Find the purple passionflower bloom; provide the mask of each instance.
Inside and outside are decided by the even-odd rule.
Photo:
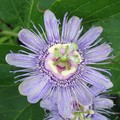
[[[47,97],[56,96],[55,99],[59,111],[61,115],[67,118],[71,113],[71,103],[73,99],[81,104],[81,105],[86,106],[90,105],[92,102],[92,96],[89,89],[89,86],[95,86],[102,91],[112,87],[113,86],[111,82],[107,76],[101,74],[100,72],[107,72],[106,70],[89,66],[91,64],[99,64],[105,60],[112,58],[108,55],[112,52],[110,45],[106,43],[96,46],[101,40],[95,41],[99,37],[103,30],[103,28],[99,26],[90,28],[85,34],[80,37],[80,35],[83,29],[81,26],[82,19],[80,19],[76,16],[74,16],[68,20],[66,13],[63,20],[62,28],[62,32],[59,31],[59,27],[60,21],[56,19],[55,15],[49,10],[46,10],[44,14],[44,19],[46,34],[42,28],[43,33],[42,35],[34,25],[34,27],[38,35],[34,32],[27,29],[23,29],[19,32],[18,36],[20,41],[26,46],[23,46],[33,52],[30,53],[23,51],[19,53],[10,53],[6,55],[6,60],[8,64],[18,67],[24,68],[14,72],[24,72],[26,73],[19,76],[25,76],[19,81],[23,81],[19,86],[19,91],[21,95],[27,96],[28,101],[31,103],[35,103],[42,99],[46,99]]]
[[[111,99],[110,100],[106,94],[99,93],[101,94],[96,94],[98,92],[94,91],[91,93],[96,93],[94,94],[93,95],[93,101],[91,105],[87,106],[81,106],[79,103],[75,102],[74,103],[73,105],[72,103],[72,111],[70,116],[68,117],[70,118],[64,118],[59,112],[57,105],[54,101],[53,99],[46,99],[41,102],[41,107],[50,111],[48,115],[47,113],[46,116],[45,120],[111,120],[105,116],[109,116],[107,115],[112,114],[112,112],[110,112],[111,109],[114,105],[113,101]],[[91,90],[96,90],[94,89],[93,89]]]

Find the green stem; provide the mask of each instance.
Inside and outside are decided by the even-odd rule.
[[[10,31],[2,31],[1,33],[0,31],[0,35],[8,35],[12,36],[17,37],[17,33]]]
[[[10,37],[9,36],[5,36],[5,37],[0,38],[0,43],[2,43],[9,39]]]

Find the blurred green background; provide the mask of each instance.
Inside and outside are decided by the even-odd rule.
[[[101,25],[104,29],[102,36],[104,38],[102,42],[106,42],[110,43],[114,50],[115,59],[111,60],[109,65],[102,65],[98,67],[109,68],[113,76],[110,77],[114,85],[113,89],[109,92],[113,98],[115,105],[113,109],[114,112],[120,113],[120,0],[56,0],[58,1],[52,0],[0,0],[0,120],[44,120],[44,111],[39,107],[39,103],[34,105],[28,103],[26,98],[20,95],[17,88],[18,84],[14,84],[14,75],[8,72],[11,70],[16,69],[8,65],[5,61],[5,55],[11,51],[16,52],[22,48],[18,45],[20,44],[18,40],[17,35],[20,29],[25,27],[29,29],[33,28],[30,20],[33,21],[39,30],[38,24],[41,24],[44,29],[43,13],[47,9],[51,9],[62,23],[62,20],[65,13],[68,12],[68,17],[75,15],[83,19],[84,32],[89,29],[93,25]],[[111,120],[120,120],[119,113],[110,117]]]

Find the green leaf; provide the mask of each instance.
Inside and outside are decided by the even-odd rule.
[[[40,31],[40,27],[38,27],[38,24],[41,24],[43,27],[43,13],[44,9],[47,9],[54,0],[45,1],[41,0],[20,0],[22,1],[16,0],[0,0],[0,44],[2,43],[6,43],[4,42],[9,41],[10,44],[12,44],[16,43],[16,36],[18,32],[19,32],[21,27],[24,28],[33,28],[33,24],[31,24],[31,21],[37,26]],[[47,4],[44,3],[47,2]],[[17,27],[17,31],[16,29]],[[14,36],[14,40],[13,38]]]
[[[0,85],[4,85],[8,86],[9,85],[13,85],[15,80],[14,79],[14,74],[13,74],[9,72],[13,70],[13,67],[9,66],[11,65],[4,64],[0,64]]]
[[[119,88],[120,82],[120,52],[119,51],[115,53],[115,57],[116,56],[114,59],[110,60],[107,61],[111,63],[104,65],[105,64],[101,65],[98,65],[94,67],[104,68],[109,70],[110,73],[111,71],[111,76],[109,76],[111,81],[113,82],[113,86],[110,92],[111,93],[113,94],[120,93],[120,86]]]
[[[33,14],[32,11],[33,13],[33,9],[34,7],[34,11],[37,16],[38,10],[37,9],[36,3],[38,4],[39,1],[38,0],[34,1],[36,0],[19,0],[21,1],[17,0],[0,0],[0,19],[3,19],[1,20],[8,24],[10,24],[14,26],[18,25],[18,24],[22,26],[23,27],[29,27],[32,14]],[[37,12],[35,12],[36,10]]]
[[[120,64],[113,63],[111,64],[107,65],[104,67],[110,69],[110,71],[112,74],[112,76],[110,78],[113,83],[113,87],[111,93],[116,93],[120,92],[120,86],[119,88],[120,84]]]
[[[37,104],[33,104],[33,105],[28,103],[26,99],[26,97],[21,96],[19,93],[17,87],[19,86],[4,86],[0,85],[0,120],[43,120],[44,116],[43,110],[40,107],[39,103]]]
[[[112,114],[111,116],[107,116],[111,119],[109,120],[119,120],[120,118],[120,112],[119,114],[120,108],[120,95],[116,94],[112,95],[111,96],[113,100],[114,104],[114,105],[112,109],[112,110],[114,114]]]
[[[43,14],[43,10],[48,8],[50,5],[54,0],[45,1],[41,0],[43,1],[37,0],[19,0],[21,1],[17,0],[0,0],[0,19],[5,22],[3,23],[10,24],[12,25],[10,26],[15,26],[13,27],[20,25],[21,27],[25,27],[30,28],[31,24],[30,26],[30,21],[32,21],[36,24],[40,23],[41,22],[41,18]],[[47,2],[47,4],[44,3]]]
[[[50,6],[55,0],[40,0],[39,8],[42,12],[43,11],[49,8]]]

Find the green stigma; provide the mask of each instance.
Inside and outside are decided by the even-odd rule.
[[[78,56],[71,56],[69,59],[73,61],[74,63],[79,64],[80,60]]]
[[[80,110],[79,110],[75,112],[74,113],[74,118],[71,120],[77,120],[75,119],[84,120],[92,120],[92,118],[86,118],[85,114],[92,114],[90,115],[94,114],[94,111],[92,110],[87,109],[89,110],[85,110],[85,107],[84,106],[80,106]]]
[[[60,57],[61,61],[65,62],[66,60],[67,62],[67,55],[64,55]]]
[[[78,118],[81,120],[92,120],[92,118],[87,118],[86,119],[85,114],[94,114],[94,111],[92,110],[89,110],[85,111],[78,111],[74,113],[74,118],[71,120],[76,120]]]
[[[60,52],[59,53],[59,49],[55,48],[54,53],[55,58],[58,58],[62,56]]]
[[[81,61],[82,63],[82,58],[78,51],[78,46],[74,43],[59,44],[61,43],[57,44],[56,44],[52,46],[48,49],[48,53],[49,53],[46,59],[46,63],[45,65],[48,70],[51,71],[54,76],[61,80],[67,79],[75,73],[78,67],[78,65]]]
[[[73,61],[75,64],[79,64],[81,62],[81,58],[78,52],[76,50],[78,49],[78,46],[74,43],[70,43],[72,44],[64,44],[62,47],[62,43],[60,47],[59,45],[60,48],[54,48],[54,54],[55,58],[56,58],[60,59],[58,60],[62,62],[67,62],[69,60]],[[60,49],[64,49],[64,53],[62,54],[60,51]],[[74,51],[75,51],[77,52],[77,56],[76,53],[74,55]],[[72,56],[70,53],[72,53],[73,52]]]
[[[71,43],[70,48],[73,52],[73,50],[78,50],[78,47],[75,43]]]

